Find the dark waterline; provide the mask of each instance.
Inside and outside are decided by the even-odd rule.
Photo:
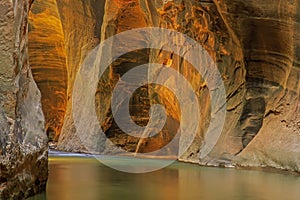
[[[137,199],[148,200],[187,200],[191,199],[204,200],[278,200],[284,199],[291,200],[300,200],[300,177],[298,176],[257,171],[238,170],[232,169],[206,168],[196,165],[177,162],[168,167],[155,172],[140,174],[133,174],[120,172],[105,166],[92,157],[86,156],[66,155],[52,155],[49,159],[49,178],[46,193],[30,198],[30,200],[80,200],[84,199],[91,200],[97,199],[110,200],[133,200]],[[134,166],[134,160],[127,157],[106,157],[112,162],[128,166]],[[165,162],[162,160],[153,160],[154,165],[160,162]]]

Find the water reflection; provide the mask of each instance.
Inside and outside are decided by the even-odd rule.
[[[96,159],[84,157],[51,157],[49,165],[50,173],[47,189],[47,193],[31,198],[31,200],[38,199],[57,200],[106,199],[127,200],[138,199],[173,200],[180,199],[187,200],[191,199],[208,200],[271,200],[281,199],[300,200],[300,177],[296,176],[256,171],[250,171],[229,169],[205,168],[195,165],[180,163],[177,162],[167,168],[154,172],[143,174],[130,174],[116,171],[100,164]],[[120,165],[134,166],[134,161],[129,158],[110,158],[112,162],[120,162]],[[157,160],[156,162],[165,162]]]

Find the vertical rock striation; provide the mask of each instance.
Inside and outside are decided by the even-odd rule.
[[[74,126],[73,117],[72,99],[73,85],[78,71],[82,63],[89,52],[99,44],[104,6],[105,1],[94,0],[80,1],[75,0],[59,1],[57,0],[58,11],[61,18],[61,23],[63,28],[65,49],[66,49],[66,57],[68,78],[67,87],[67,103],[66,112],[61,134],[58,143],[58,148],[62,150],[73,151],[84,151],[85,148],[82,145],[80,140],[76,134],[73,134],[77,131]]]
[[[29,36],[28,34],[29,59],[34,79],[42,94],[42,104],[45,117],[45,127],[50,141],[52,140],[57,141],[64,121],[64,117],[66,109],[67,95],[67,78],[66,55],[64,43],[64,35],[58,10],[57,5],[55,0],[47,1],[36,0],[31,7],[29,15]]]
[[[65,53],[67,76],[44,78],[37,76],[41,80],[58,81],[54,84],[58,91],[62,91],[61,82],[67,87],[66,108],[64,123],[58,145],[59,149],[69,151],[86,151],[77,134],[91,137],[85,133],[77,133],[73,121],[73,109],[84,112],[85,108],[72,108],[72,100],[73,84],[83,62],[89,52],[101,42],[112,36],[130,29],[145,27],[160,27],[174,30],[187,35],[202,45],[217,65],[226,89],[226,118],[224,127],[220,137],[210,154],[203,158],[199,158],[205,144],[207,129],[211,120],[211,101],[207,84],[190,64],[171,52],[162,51],[163,45],[168,45],[166,41],[161,41],[160,48],[135,51],[122,56],[112,64],[99,81],[98,88],[95,92],[95,103],[99,121],[108,139],[119,147],[131,152],[147,152],[161,148],[173,138],[182,120],[190,120],[180,118],[181,110],[175,95],[167,89],[158,85],[146,85],[137,90],[130,101],[131,118],[138,124],[144,126],[148,123],[149,117],[148,112],[150,105],[158,103],[166,107],[168,121],[160,134],[147,140],[132,137],[122,132],[113,119],[110,107],[111,93],[116,83],[124,73],[137,66],[149,62],[167,65],[181,74],[188,80],[195,91],[201,110],[201,121],[194,123],[200,125],[193,143],[185,154],[178,159],[185,161],[217,166],[235,165],[240,166],[267,166],[296,171],[300,171],[299,145],[300,133],[299,98],[300,94],[299,49],[299,3],[295,0],[275,2],[268,0],[263,2],[256,0],[243,1],[239,0],[157,0],[153,1],[143,0],[106,0],[106,2],[98,0],[78,1],[66,0],[68,1],[55,1],[61,23],[59,41],[63,38]],[[98,153],[116,151],[108,146],[106,138],[94,146],[100,146]],[[129,40],[115,41],[125,48]],[[47,1],[38,1],[38,6],[47,7]],[[120,50],[116,47],[112,46],[108,55]],[[133,35],[143,43],[143,35]],[[43,68],[36,62],[36,73]],[[170,79],[169,83],[175,87],[179,85]],[[51,4],[55,11],[55,2],[48,0]],[[149,76],[158,72],[149,70]],[[190,101],[186,100],[185,104],[190,106]],[[177,154],[170,149],[170,155]],[[62,69],[63,64],[55,70]],[[44,10],[40,15],[48,13]],[[6,141],[4,136],[0,142]],[[32,52],[37,54],[37,48]]]
[[[0,97],[1,101],[0,114],[0,199],[20,199],[45,190],[48,171],[47,164],[47,138],[44,132],[44,116],[42,112],[40,101],[41,95],[32,77],[28,61],[27,38],[28,16],[29,4],[27,0],[22,0],[8,1],[2,0],[0,3],[1,20],[0,33],[0,54],[1,62],[0,67],[1,71],[0,78]]]
[[[293,1],[275,2],[269,1],[262,2],[253,0],[246,3],[238,1],[214,1],[228,26],[234,32],[241,42],[247,72],[246,77],[246,93],[244,97],[245,104],[240,119],[241,132],[240,133],[244,149],[237,157],[236,162],[241,165],[260,166],[270,166],[278,168],[299,171],[300,161],[299,153],[300,149],[299,143],[300,139],[299,135],[300,131],[299,126],[299,96],[300,92],[299,81],[299,57],[297,52],[299,48],[299,1]]]

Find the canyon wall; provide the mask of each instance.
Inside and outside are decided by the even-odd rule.
[[[235,162],[244,166],[270,166],[278,168],[299,171],[300,154],[299,137],[300,130],[299,125],[299,97],[300,85],[299,76],[300,72],[299,63],[299,22],[300,18],[298,1],[287,1],[283,2],[261,1],[253,0],[246,3],[238,1],[228,1],[214,1],[217,7],[229,29],[233,31],[236,36],[239,40],[243,51],[246,70],[246,93],[244,97],[244,104],[240,119],[242,142],[245,149],[234,158]]]
[[[58,117],[63,124],[58,141],[58,150],[85,152],[89,151],[81,140],[86,140],[96,153],[117,153],[121,149],[131,152],[140,153],[152,152],[167,145],[175,136],[181,124],[188,123],[193,120],[181,118],[181,110],[178,97],[165,87],[153,84],[149,84],[139,88],[131,97],[129,107],[132,121],[139,125],[144,126],[149,122],[149,106],[159,103],[165,106],[167,121],[159,134],[147,139],[131,136],[121,130],[112,115],[111,98],[113,89],[122,75],[139,65],[151,62],[176,70],[188,80],[197,97],[201,120],[193,122],[192,126],[199,125],[194,141],[185,153],[178,158],[183,161],[216,166],[233,166],[270,167],[300,172],[300,134],[299,97],[300,93],[299,48],[299,3],[295,0],[280,2],[251,0],[247,1],[207,0],[157,0],[153,1],[143,0],[102,0],[70,1],[56,1],[57,10],[44,2],[37,1],[40,7],[56,10],[50,14],[44,11],[45,17],[57,12],[56,19],[60,19],[61,25],[57,31],[58,35],[56,42],[60,44],[63,39],[66,64],[57,65],[53,62],[53,69],[50,77],[43,78],[36,75],[41,80],[47,80],[54,83],[55,91],[63,91],[60,82],[66,87],[66,103],[60,105],[60,109],[65,110],[65,116]],[[89,120],[90,108],[86,108],[84,104],[73,107],[74,85],[76,78],[81,79],[86,72],[82,68],[85,60],[98,44],[119,33],[141,27],[161,27],[180,32],[190,37],[204,48],[217,67],[226,91],[226,116],[224,126],[214,148],[206,155],[205,150],[209,136],[207,132],[210,123],[223,107],[212,108],[210,92],[207,81],[203,79],[204,74],[199,74],[189,62],[170,51],[163,50],[170,40],[177,41],[177,37],[157,38],[158,44],[156,49],[144,49],[136,50],[121,56],[110,65],[99,79],[96,91],[92,91],[98,121],[105,135],[98,140],[93,140],[99,133],[90,133],[82,127],[79,132],[74,124],[74,110],[81,114],[80,123],[87,129],[91,129]],[[106,56],[112,55],[131,45],[131,41],[146,42],[143,35],[136,34],[122,40],[118,40],[101,55]],[[176,145],[167,149],[167,156],[177,156],[177,151],[190,136],[182,136]],[[67,76],[60,74],[53,79],[51,77],[66,66]],[[175,88],[181,86],[170,77],[166,82]],[[185,106],[193,112],[192,101],[185,97]],[[38,75],[43,67],[32,57]],[[147,76],[158,74],[159,66],[157,70],[149,70]],[[84,101],[89,97],[79,97],[75,102]],[[90,91],[90,86],[85,84],[84,91]],[[58,46],[49,40],[48,46]],[[55,105],[54,95],[50,105]],[[33,54],[37,54],[37,49],[32,48]],[[97,53],[101,54],[101,50],[95,49]],[[113,143],[118,148],[111,148]],[[119,98],[121,104],[125,99]],[[49,0],[52,6],[56,3]],[[135,78],[140,78],[138,72]],[[188,96],[186,92],[181,96]],[[48,93],[49,87],[44,91]],[[200,58],[201,62],[206,62]]]
[[[0,111],[0,193],[0,199],[21,199],[45,190],[48,172],[47,161],[47,138],[44,129],[44,117],[41,106],[41,95],[33,79],[28,60],[27,36],[28,32],[28,14],[30,3],[26,0],[18,0],[12,1],[0,0],[0,7],[1,16],[0,25],[0,56],[1,60],[0,67],[0,86],[1,84],[0,95],[1,102]]]
[[[61,134],[58,143],[58,147],[60,150],[73,151],[86,151],[77,134],[74,134],[76,131],[73,120],[72,94],[74,81],[82,63],[89,52],[99,44],[104,6],[104,1],[94,0],[81,1],[73,0],[68,0],[66,1],[57,1],[58,9],[61,19],[61,23],[63,28],[65,49],[66,49],[66,57],[68,77],[67,88],[67,99],[66,112]]]
[[[233,0],[90,0],[83,1],[71,0],[61,1],[55,0],[35,1],[19,0],[9,1],[1,0],[0,55],[0,100],[0,198],[23,198],[45,190],[47,175],[47,133],[50,140],[58,141],[58,149],[67,151],[115,154],[121,150],[134,153],[149,153],[166,147],[164,156],[177,158],[182,161],[214,166],[270,167],[279,169],[300,172],[300,69],[299,2],[295,0],[274,2],[270,0],[265,1],[251,0],[247,1]],[[145,35],[138,33],[122,39],[117,39],[103,52],[96,46],[113,36],[136,28],[159,27],[180,32],[193,39],[205,49],[210,58],[203,58],[199,55],[199,63],[207,63],[211,58],[217,67],[226,92],[226,103],[213,107],[211,89],[208,83],[214,81],[197,72],[194,65],[165,47],[176,41],[180,49],[186,48],[180,42],[180,37],[171,34],[164,37],[157,36],[155,49],[147,48],[131,51],[114,60],[104,72],[96,84],[96,90],[92,92],[89,85],[83,84],[83,92],[91,92],[90,96],[80,96],[74,85],[77,80],[89,83],[96,74],[82,80],[86,72],[84,67],[98,67],[99,58],[106,59],[132,45],[135,40],[149,48],[153,41],[145,40]],[[172,69],[189,81],[197,100],[197,107],[187,90],[176,96],[171,89],[158,84],[146,84],[134,92],[129,101],[129,110],[132,121],[141,126],[164,119],[161,115],[148,113],[151,105],[160,104],[166,108],[166,122],[160,131],[158,127],[149,127],[146,132],[150,138],[135,137],[122,130],[112,115],[111,105],[112,91],[121,79],[121,90],[116,99],[121,104],[127,100],[122,98],[127,93],[126,80],[122,76],[138,66],[149,62],[159,64],[142,75],[138,71],[130,78],[138,80],[158,76],[164,68]],[[217,119],[224,107],[226,112],[225,122],[219,137],[211,150],[206,154],[211,132],[207,133],[211,122]],[[94,133],[85,130],[94,130],[88,116],[94,112],[104,134]],[[195,138],[191,134],[175,136],[182,124],[189,124],[195,134]],[[172,88],[185,88],[171,75],[164,77],[166,83]],[[177,154],[189,139],[193,139],[192,143],[184,154]],[[89,99],[91,95],[94,106],[86,107],[78,103]],[[200,121],[181,117],[187,115],[194,116],[195,112],[199,112]],[[95,60],[88,60],[92,55],[98,55]],[[175,138],[175,143],[170,146],[166,145]],[[74,119],[74,111],[81,114]],[[128,131],[134,134],[136,130],[132,129]],[[131,84],[132,89],[139,84]],[[217,101],[223,97],[216,95]],[[183,95],[183,105],[179,100]],[[81,127],[75,125],[79,120]]]
[[[41,92],[42,98],[42,105],[46,123],[45,127],[50,141],[57,141],[62,127],[66,110],[67,94],[67,76],[66,53],[64,42],[64,36],[57,5],[55,0],[51,1],[46,1],[36,0],[31,7],[29,14],[29,34],[28,36],[29,60],[33,76]]]

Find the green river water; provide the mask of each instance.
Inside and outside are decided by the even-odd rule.
[[[176,162],[166,168],[153,172],[141,174],[133,174],[120,172],[105,166],[92,157],[87,156],[69,155],[57,155],[50,156],[49,161],[49,178],[46,192],[29,199],[32,200],[99,200],[158,200],[194,200],[281,200],[300,200],[300,177],[295,175],[258,171],[243,170],[201,167],[198,165]],[[105,157],[112,162],[131,167],[135,165],[135,160],[129,157]],[[152,160],[154,165],[165,161],[163,160]]]

